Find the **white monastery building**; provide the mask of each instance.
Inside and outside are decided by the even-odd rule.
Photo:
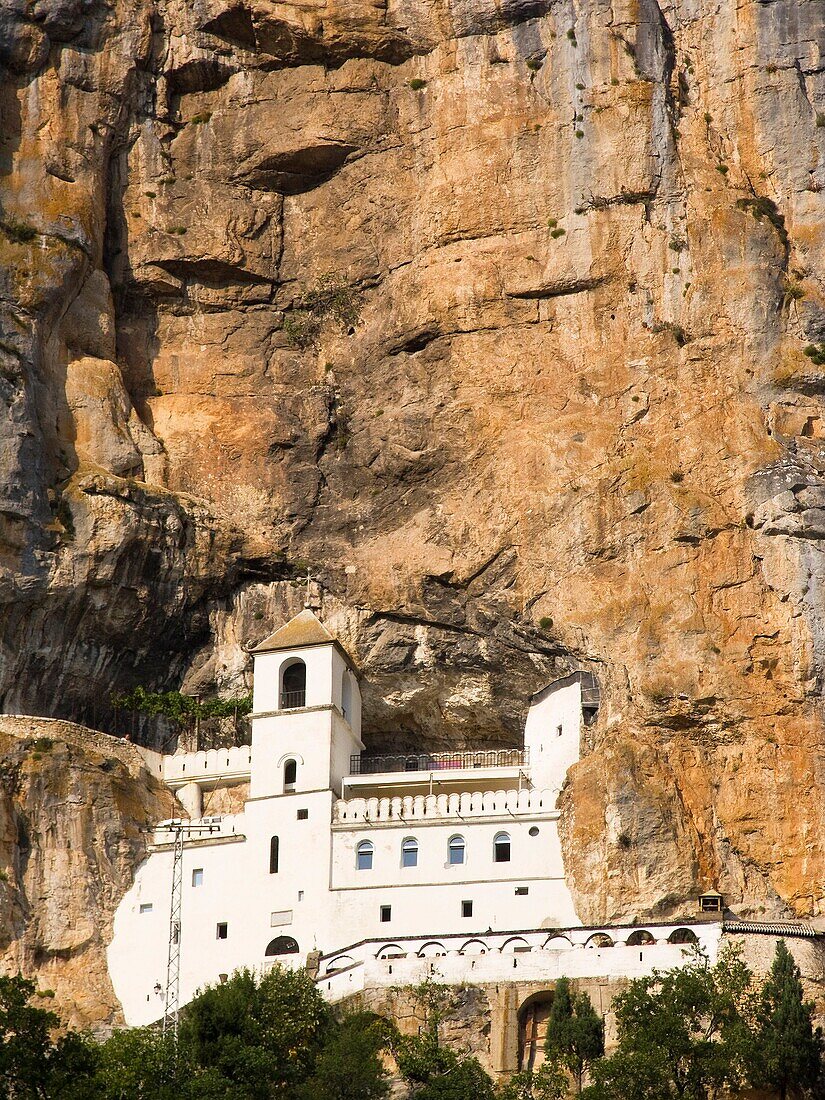
[[[687,927],[678,924],[607,930],[581,928],[565,878],[559,839],[557,799],[568,768],[578,759],[583,728],[597,715],[598,689],[591,673],[573,673],[532,697],[521,749],[376,757],[363,751],[359,679],[346,652],[310,610],[304,611],[255,648],[251,746],[163,755],[146,751],[147,764],[176,794],[194,828],[184,835],[180,922],[172,933],[180,953],[180,1004],[241,966],[259,970],[275,962],[311,966],[328,997],[335,999],[368,985],[399,984],[433,973],[442,981],[499,980],[519,974],[549,981],[560,975],[630,975],[679,964],[686,943],[698,939],[713,957],[721,934],[721,916]],[[117,910],[108,961],[114,987],[129,1025],[148,1024],[163,1015],[169,950],[174,831],[160,823],[132,887]],[[243,784],[249,790],[240,814],[209,815],[210,791]]]

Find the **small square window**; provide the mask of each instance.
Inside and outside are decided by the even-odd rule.
[[[298,900],[299,902],[303,900],[304,896],[304,891],[299,889],[298,894]]]
[[[153,909],[153,903],[141,903],[139,907],[139,912],[141,915],[151,913]]]
[[[461,904],[461,914],[463,918],[468,918],[473,916],[473,900],[464,900]]]
[[[517,886],[515,889],[515,896],[527,896],[529,892],[529,888],[526,886]]]
[[[380,908],[380,922],[389,922],[391,919],[391,905],[381,905]]]
[[[225,922],[218,922],[216,928],[216,939],[221,940],[226,940],[228,937],[228,924]]]
[[[202,868],[197,868],[192,870],[192,878],[191,882],[193,887],[198,887],[203,885],[204,877],[204,872]]]
[[[301,808],[297,810],[297,820],[308,820],[308,808]]]

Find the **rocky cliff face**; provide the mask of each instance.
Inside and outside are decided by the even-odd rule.
[[[3,717],[0,721],[0,967],[4,973],[20,971],[37,978],[40,988],[54,991],[54,1005],[65,1022],[77,1027],[101,1029],[123,1018],[108,975],[105,950],[111,937],[113,913],[132,882],[134,869],[146,847],[140,828],[172,815],[173,797],[146,773],[139,753],[131,746],[67,723]]]
[[[701,887],[717,885],[742,912],[822,913],[825,862],[821,693],[825,647],[825,467],[822,366],[825,361],[825,26],[819,1],[429,0],[280,3],[275,0],[45,0],[4,6],[0,36],[2,342],[3,708],[47,709],[56,698],[79,717],[115,687],[240,685],[247,670],[240,642],[256,640],[304,602],[297,580],[309,565],[324,591],[324,613],[368,674],[367,732],[373,744],[514,742],[532,689],[575,666],[597,670],[605,699],[592,744],[564,794],[566,859],[585,921],[677,910]]]

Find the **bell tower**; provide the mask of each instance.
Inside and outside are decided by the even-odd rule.
[[[361,705],[358,677],[347,652],[310,609],[306,609],[253,649],[252,774],[250,796],[256,798],[330,789],[340,795],[342,778],[351,772],[350,758],[364,750],[360,737]]]

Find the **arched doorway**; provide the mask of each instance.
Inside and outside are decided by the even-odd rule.
[[[520,1008],[518,1014],[518,1070],[533,1071],[539,1068],[545,1059],[545,1044],[549,1018],[553,1001],[553,991],[545,990],[534,994],[527,998]]]

